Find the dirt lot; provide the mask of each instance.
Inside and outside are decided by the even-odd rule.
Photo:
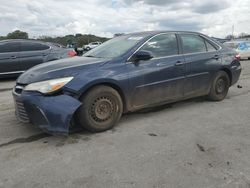
[[[250,85],[250,61],[242,61],[243,72],[239,82],[231,88],[227,98],[222,102],[210,102],[200,98],[177,103],[141,112],[125,115],[119,125],[113,130],[98,134],[90,134],[86,132],[75,133],[67,137],[49,136],[31,125],[24,125],[16,121],[14,114],[14,110],[10,88],[14,85],[14,80],[2,80],[0,86],[0,187],[21,187],[84,187],[89,188],[98,187],[102,188],[119,187],[140,187],[209,188],[222,187],[233,188],[237,187],[241,188],[250,187]],[[238,89],[238,84],[243,87]]]

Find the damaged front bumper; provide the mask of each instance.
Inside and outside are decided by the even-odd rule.
[[[39,93],[35,92],[31,92],[21,91],[15,88],[13,90],[13,94],[15,105],[17,118],[22,122],[28,123],[32,123],[40,128],[44,131],[53,134],[68,134],[70,126],[71,121],[74,114],[81,104],[81,102],[71,96],[64,94],[53,96],[45,96]]]

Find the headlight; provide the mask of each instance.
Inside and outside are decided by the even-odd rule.
[[[48,80],[40,82],[36,82],[28,85],[23,89],[26,91],[37,91],[42,93],[45,94],[51,93],[56,91],[63,87],[65,85],[73,79],[73,77],[64,77],[66,78],[62,78],[56,79]]]

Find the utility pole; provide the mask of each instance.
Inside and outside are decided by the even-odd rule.
[[[234,25],[232,25],[232,39],[234,39]]]

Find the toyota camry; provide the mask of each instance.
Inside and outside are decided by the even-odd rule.
[[[13,91],[16,109],[16,115],[21,122],[29,122],[38,126],[46,132],[67,134],[72,124],[79,125],[92,132],[100,132],[110,129],[117,124],[123,113],[135,111],[140,109],[200,96],[205,96],[214,101],[220,101],[225,98],[230,87],[238,81],[241,71],[241,66],[235,51],[224,46],[205,35],[196,32],[160,31],[127,34],[114,38],[79,57],[59,60],[35,66],[24,73],[19,77]]]

